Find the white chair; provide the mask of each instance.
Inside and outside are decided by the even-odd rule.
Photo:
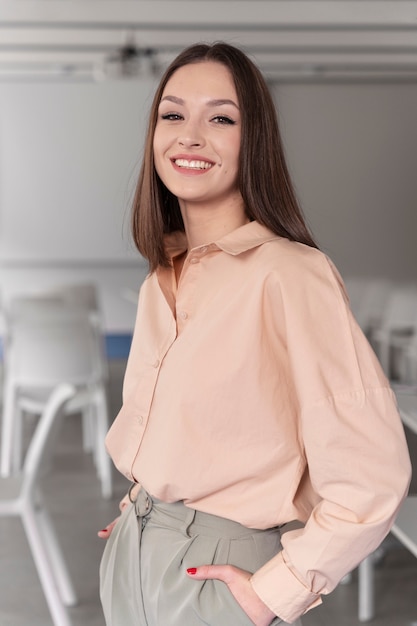
[[[1,292],[0,293],[0,410],[3,403],[3,397],[2,393],[4,370],[4,348],[6,329],[6,323],[4,309],[4,305]]]
[[[104,327],[100,300],[97,286],[93,283],[75,283],[73,284],[61,284],[53,286],[45,290],[28,292],[24,294],[16,295],[10,302],[8,315],[12,318],[24,316],[29,318],[53,307],[69,306],[87,312],[91,322],[97,328],[97,337],[101,339]],[[95,442],[93,420],[86,409],[82,415],[82,421],[83,447],[86,452],[94,452]],[[102,350],[103,356],[101,366],[103,378],[108,380],[109,373],[107,360],[104,356],[104,350]]]
[[[366,558],[359,566],[358,571],[358,621],[365,622],[372,620],[375,616],[374,570],[375,564],[377,557],[375,552]],[[399,512],[395,522],[391,530],[392,534],[417,558],[417,495],[409,495],[404,502]]]
[[[54,445],[65,404],[75,395],[75,388],[67,384],[60,384],[51,393],[30,442],[23,469],[20,474],[0,479],[0,517],[20,517],[24,527],[46,600],[55,626],[70,626],[71,622],[65,606],[73,606],[78,602],[52,522],[43,502],[40,483],[44,470],[48,469],[49,458],[55,447]]]
[[[87,414],[89,422],[95,425],[91,428],[94,438],[93,453],[101,483],[103,496],[107,498],[112,496],[112,472],[111,461],[105,449],[104,441],[108,428],[108,405],[102,341],[101,335],[85,310],[64,305],[60,301],[38,302],[13,302],[9,310],[2,430],[1,453],[1,476],[7,476],[19,469],[22,457],[21,448],[23,411],[38,414],[42,411],[48,393],[60,380],[66,380],[77,387],[77,394],[67,407],[67,413],[81,412]]]
[[[395,352],[400,353],[406,349],[412,338],[417,332],[417,288],[415,284],[399,286],[392,290],[385,309],[380,326],[372,332],[371,342],[380,361],[386,375],[391,379],[396,378],[398,374],[393,366],[393,359]]]
[[[417,495],[408,495],[402,505],[390,532],[417,558]],[[376,558],[375,553],[368,556],[360,565],[358,569],[358,617],[359,621],[364,622],[370,621],[375,616],[374,583],[374,567]],[[413,432],[417,434],[417,393],[405,390],[401,391],[396,390],[396,394],[399,410],[403,424]]]
[[[57,284],[47,289],[28,291],[16,295],[10,300],[9,307],[14,315],[18,311],[23,311],[25,307],[36,306],[43,303],[62,303],[84,309],[93,315],[101,317],[101,308],[99,298],[98,289],[94,283],[75,283],[73,284]]]
[[[345,284],[349,297],[351,308],[356,319],[361,328],[367,337],[371,338],[374,329],[379,327],[382,319],[392,286],[388,279],[377,277],[346,277]]]

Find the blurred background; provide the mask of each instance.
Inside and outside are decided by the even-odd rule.
[[[93,388],[102,383],[105,395],[105,422],[110,423],[120,406],[122,379],[135,318],[137,294],[148,269],[134,248],[129,233],[131,200],[142,155],[143,136],[154,88],[167,64],[186,45],[200,41],[224,40],[242,47],[260,67],[268,81],[275,100],[291,173],[306,217],[322,249],[333,259],[347,284],[354,312],[399,393],[407,389],[406,426],[413,460],[416,454],[414,396],[417,384],[417,1],[282,0],[0,0],[0,314],[0,370],[6,390],[7,355],[11,353],[15,301],[26,299],[64,301],[66,308],[84,309],[93,326],[94,364]],[[48,482],[46,499],[53,511],[72,575],[79,579],[81,569],[90,582],[79,586],[80,609],[71,609],[74,624],[101,624],[96,575],[101,546],[94,532],[109,522],[127,485],[108,468],[99,450],[104,424],[85,415],[85,392],[71,420],[65,421],[66,436],[59,443],[60,465]],[[13,524],[0,519],[0,579],[4,592],[0,605],[0,625],[50,624],[50,614],[31,566],[29,548]],[[380,609],[387,595],[378,596],[377,626],[409,626],[417,615],[416,599],[406,590],[417,582],[415,558],[399,543],[396,551],[386,550],[398,571],[379,568],[380,586],[400,580],[403,595]],[[340,590],[337,603],[317,611],[306,626],[357,624],[358,587],[355,580]],[[12,415],[3,395],[2,472],[4,477],[20,464],[17,456],[9,459],[4,434],[5,415]],[[14,580],[33,588],[24,608],[13,593]],[[44,403],[20,397],[23,413],[40,413]],[[34,423],[22,418],[23,447],[29,442]],[[43,391],[52,385],[52,378],[43,380]],[[25,566],[16,571],[17,554]],[[62,498],[61,484],[66,485],[68,495]]]

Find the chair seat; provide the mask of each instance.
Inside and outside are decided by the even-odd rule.
[[[29,413],[37,414],[41,413],[50,394],[53,386],[46,388],[20,388],[19,400],[18,400],[20,408]],[[70,414],[79,412],[91,403],[90,390],[84,385],[76,386],[77,392],[71,400],[66,404],[66,413]]]

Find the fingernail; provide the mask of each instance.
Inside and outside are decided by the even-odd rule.
[[[107,532],[107,531],[106,527],[105,529],[103,529],[100,531],[98,532]]]
[[[197,571],[197,569],[195,568],[189,568],[188,567],[187,572],[190,575],[195,575]]]

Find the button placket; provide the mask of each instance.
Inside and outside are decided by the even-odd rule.
[[[190,314],[188,308],[192,303],[194,288],[199,276],[200,270],[199,266],[202,254],[208,249],[207,245],[192,251],[183,269],[181,277],[181,286],[177,294],[176,308],[177,328],[179,332],[184,322],[189,319]]]

